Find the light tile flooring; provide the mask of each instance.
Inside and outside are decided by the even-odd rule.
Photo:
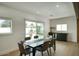
[[[55,54],[52,48],[51,47],[52,52],[50,53],[53,53],[49,56],[79,56],[79,45],[76,43],[69,42],[57,41],[56,44],[56,50]],[[19,56],[19,51],[17,51],[13,52],[5,55],[8,56]],[[41,56],[41,53],[37,51],[36,54],[36,56]],[[44,56],[48,56],[46,50],[44,53]],[[28,56],[28,55],[27,54],[27,56]]]

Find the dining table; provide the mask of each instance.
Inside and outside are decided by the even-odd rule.
[[[38,39],[31,39],[24,42],[24,45],[26,45],[32,48],[32,55],[35,56],[36,50],[36,48],[40,46],[46,41],[50,41],[52,39],[42,39],[36,38]],[[54,41],[54,52],[56,49],[56,45]]]

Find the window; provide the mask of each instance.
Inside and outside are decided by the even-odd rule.
[[[6,19],[0,18],[0,33],[11,33],[12,31],[12,26],[11,28],[12,21],[8,19]]]
[[[57,31],[61,31],[61,25],[57,25],[57,27],[56,25],[57,29],[56,27]]]
[[[27,21],[25,21],[25,28],[26,26],[25,31],[25,37],[31,37],[32,38],[36,35],[37,35],[41,38],[45,37],[44,36],[44,24],[39,22]]]
[[[59,24],[56,26],[56,30],[59,31],[67,31],[67,24]]]

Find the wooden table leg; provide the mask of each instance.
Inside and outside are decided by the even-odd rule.
[[[54,40],[54,53],[56,49],[56,40]]]

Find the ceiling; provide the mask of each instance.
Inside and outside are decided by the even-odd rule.
[[[3,6],[8,6],[8,7],[16,9],[20,11],[26,12],[27,13],[28,12],[39,15],[46,17],[51,18],[64,17],[71,16],[75,15],[72,3],[70,2],[2,2],[4,3],[0,2],[0,4],[5,5]]]

